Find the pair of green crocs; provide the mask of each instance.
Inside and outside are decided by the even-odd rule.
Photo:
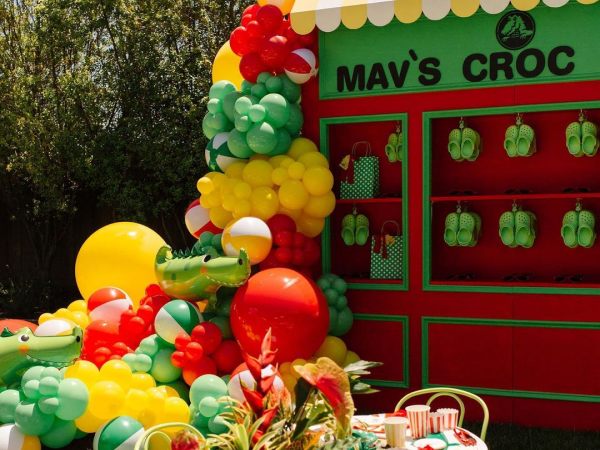
[[[401,162],[403,157],[403,143],[402,132],[400,132],[398,127],[396,133],[391,133],[388,139],[388,143],[385,148],[385,152],[388,159],[391,163],[397,162]]]
[[[449,246],[456,246],[456,245],[472,247],[476,245],[481,235],[481,227],[482,223],[479,215],[472,212],[460,212],[460,208],[458,211],[450,214],[446,217],[444,240]]]
[[[581,207],[578,205],[575,211],[568,211],[563,218],[563,222],[561,230],[561,235],[566,246],[573,248],[580,246],[587,248],[591,248],[596,240],[595,225],[596,220],[595,216],[591,211],[585,210],[581,210]]]
[[[521,246],[524,248],[531,248],[535,242],[537,227],[537,218],[534,213],[528,211],[524,211],[514,206],[512,211],[508,211],[502,214],[499,221],[499,234],[504,245],[514,248]]]
[[[569,153],[577,157],[580,157],[584,155],[591,157],[596,154],[600,145],[600,142],[597,135],[598,133],[598,129],[596,125],[591,122],[580,120],[580,122],[574,122],[569,125],[566,130],[566,143]]]
[[[369,235],[369,221],[367,217],[361,214],[357,214],[356,208],[354,208],[353,213],[345,216],[342,221],[342,228],[341,233],[344,243],[349,246],[354,244],[363,245],[367,242]]]
[[[461,127],[451,131],[449,138],[448,150],[451,156],[454,160],[459,162],[464,160],[475,161],[482,150],[482,141],[479,133],[469,127],[462,128],[462,122]]]
[[[532,155],[536,152],[536,139],[534,130],[530,126],[522,124],[509,126],[506,131],[505,136],[504,147],[509,157],[518,157],[516,156],[528,157]]]

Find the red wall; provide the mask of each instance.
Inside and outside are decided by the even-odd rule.
[[[422,112],[427,111],[467,109],[600,100],[600,81],[397,95],[322,101],[318,100],[318,81],[304,85],[302,100],[305,120],[304,135],[319,143],[319,119],[325,117],[381,114],[408,113],[409,191],[409,291],[369,291],[349,290],[347,294],[352,312],[359,313],[409,316],[409,356],[410,390],[421,389],[422,364],[421,318],[425,316],[573,322],[600,322],[600,300],[595,296],[516,294],[506,293],[494,294],[423,291],[423,196],[423,133]],[[600,330],[581,330],[445,324],[430,324],[429,329],[429,383],[455,385],[514,391],[528,391],[594,395],[600,395]],[[492,396],[483,396],[490,410],[492,422],[513,421],[522,425],[598,429],[599,403]],[[358,321],[345,340],[364,359],[384,361],[385,366],[374,371],[373,378],[399,380],[402,372],[402,324],[397,322]],[[381,393],[356,399],[360,409],[391,411],[408,389],[381,388]],[[480,409],[467,403],[467,418],[478,419]],[[507,125],[502,121],[496,134],[502,134]]]

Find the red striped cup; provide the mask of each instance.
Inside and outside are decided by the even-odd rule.
[[[429,416],[429,434],[438,433],[442,432],[443,430],[443,423],[442,425],[443,415],[440,413],[436,412],[434,413],[430,413]]]
[[[443,416],[442,425],[443,423],[443,431],[448,430],[452,430],[457,427],[458,421],[458,416],[459,412],[457,409],[447,408],[437,409],[437,413],[441,413]]]
[[[430,407],[425,405],[412,405],[405,408],[408,414],[410,425],[412,438],[415,439],[419,438],[426,437],[428,433],[428,426]]]

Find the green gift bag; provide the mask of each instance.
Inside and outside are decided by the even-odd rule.
[[[372,156],[370,143],[366,141],[361,141],[354,144],[351,155],[345,158],[341,165],[344,170],[340,187],[340,199],[371,199],[375,197],[379,194],[379,162],[378,157]],[[358,149],[363,144],[365,148],[365,156],[358,156]]]
[[[371,241],[371,279],[387,279],[402,280],[403,276],[402,269],[402,239],[400,227],[397,222],[389,220],[384,222],[381,228],[381,233],[378,235],[373,235]],[[396,225],[397,230],[394,235],[385,231],[386,224],[392,224]]]

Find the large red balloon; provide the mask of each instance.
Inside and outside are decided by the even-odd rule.
[[[269,67],[274,68],[283,67],[285,64],[287,56],[290,51],[287,44],[287,39],[282,36],[273,36],[262,41],[259,51],[259,55],[262,62]]]
[[[272,328],[272,349],[277,350],[276,361],[280,363],[300,358],[307,359],[316,352],[326,337],[329,325],[329,310],[325,297],[314,282],[294,270],[282,268],[274,268],[262,271],[251,277],[248,282],[236,292],[231,309],[231,324],[233,333],[243,350],[255,357],[259,355],[262,341],[269,328]]]
[[[241,58],[239,66],[240,72],[244,79],[252,83],[256,83],[258,75],[269,70],[267,66],[263,64],[258,53],[254,52],[245,55]]]

